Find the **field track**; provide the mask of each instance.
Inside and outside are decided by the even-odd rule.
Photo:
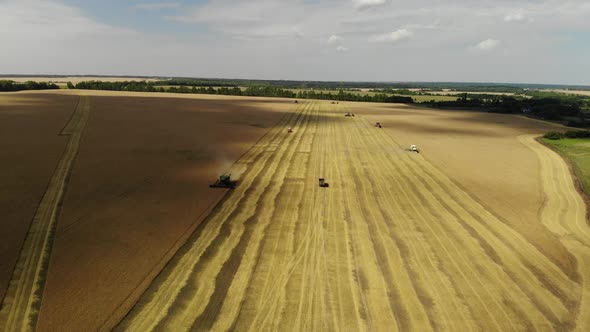
[[[590,231],[585,221],[585,207],[574,187],[566,165],[557,155],[535,142],[532,137],[521,137],[521,142],[535,151],[540,158],[546,202],[541,214],[542,222],[560,237],[578,261],[579,275],[568,275],[517,232],[504,223],[420,155],[406,151],[382,130],[375,128],[361,116],[345,118],[346,106],[309,102],[302,103],[235,165],[235,173],[241,173],[239,186],[212,213],[159,276],[117,329],[135,331],[166,330],[399,330],[544,330],[585,329],[588,322],[588,285]],[[330,188],[318,188],[318,177],[326,177]],[[295,131],[288,135],[287,127]]]
[[[523,135],[518,138],[522,143],[532,149],[540,159],[542,176],[541,178],[544,189],[548,197],[541,212],[541,221],[553,232],[560,235],[560,239],[568,249],[576,258],[578,265],[578,269],[584,284],[582,291],[582,299],[576,326],[579,331],[590,331],[590,288],[588,284],[590,280],[590,229],[587,224],[585,203],[576,190],[571,174],[565,161],[555,152],[545,147],[535,140],[535,135]]]
[[[68,135],[69,139],[64,152],[57,166],[34,216],[12,276],[7,292],[0,309],[0,328],[4,331],[23,331],[34,330],[46,275],[46,270],[50,254],[55,227],[67,180],[78,151],[84,129],[88,120],[90,112],[89,97],[81,97],[78,106],[68,123],[62,130],[61,135]]]

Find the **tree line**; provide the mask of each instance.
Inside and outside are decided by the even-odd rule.
[[[0,80],[0,91],[6,92],[10,91],[33,90],[56,89],[60,87],[53,83],[28,81],[23,83],[18,83],[14,81],[10,80]]]
[[[414,103],[413,98],[404,96],[394,96],[385,94],[365,95],[361,94],[346,92],[343,90],[339,90],[338,93],[317,92],[313,90],[305,90],[297,93],[297,98],[304,99],[336,100],[341,101],[371,102],[388,103],[405,103],[409,104]]]
[[[188,79],[178,78],[180,79],[161,80],[153,82],[156,85],[161,85],[182,86],[186,86],[207,87],[212,86],[219,87],[238,87],[238,85],[234,82],[219,80],[212,80],[192,79]]]
[[[288,98],[311,99],[349,101],[379,102],[386,103],[414,103],[412,97],[396,96],[389,96],[385,94],[377,94],[373,96],[356,94],[340,90],[336,93],[317,92],[312,90],[295,92],[290,90],[275,86],[252,86],[242,89],[236,86],[232,87],[194,86],[188,86],[184,85],[165,88],[161,86],[158,86],[159,82],[135,81],[109,82],[99,81],[84,81],[76,84],[68,83],[68,88],[99,90],[125,91],[144,92],[160,92],[183,93],[225,95],[242,96],[277,97]],[[169,85],[169,80],[165,82]]]
[[[529,98],[500,95],[469,95],[465,94],[460,96],[456,101],[432,101],[427,103],[434,108],[467,108],[483,110],[496,113],[513,114],[522,114],[542,119],[556,121],[563,121],[567,126],[578,127],[586,127],[590,125],[586,118],[590,117],[586,110],[586,103],[583,97],[578,98],[567,96],[536,94]]]

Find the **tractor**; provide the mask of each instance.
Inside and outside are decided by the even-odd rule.
[[[380,128],[382,128],[382,126],[380,122],[376,122],[375,127]]]
[[[214,183],[210,185],[210,188],[226,188],[233,189],[236,187],[237,181],[232,181],[231,178],[231,174],[222,174],[224,175],[220,175],[218,180]]]

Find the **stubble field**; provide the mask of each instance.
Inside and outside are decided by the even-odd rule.
[[[57,225],[37,325],[38,330],[138,330],[462,330],[587,329],[589,320],[590,240],[585,207],[562,158],[533,139],[553,125],[513,116],[430,110],[398,105],[306,101],[296,105],[290,100],[255,98],[104,92],[87,92],[90,114],[69,179]],[[206,186],[224,169],[240,180],[237,188],[229,193]],[[76,91],[59,91],[49,95],[38,93],[9,94],[21,98],[46,98],[45,102],[78,97]],[[423,150],[419,155],[405,150],[412,143]],[[319,188],[318,177],[325,177],[330,188]],[[30,221],[12,218],[2,226]],[[45,164],[58,163],[59,153]],[[382,130],[372,125],[377,121],[384,123]],[[63,121],[76,109],[74,102]],[[354,112],[356,117],[344,117],[345,112]],[[12,109],[3,95],[0,101]]]
[[[291,114],[234,167],[241,172],[242,183],[209,217],[156,280],[120,326],[120,330],[142,331],[167,329],[180,330],[463,330],[586,329],[586,295],[588,230],[585,218],[585,207],[560,159],[524,133],[541,124],[525,121],[510,128],[521,135],[510,138],[539,161],[529,172],[535,173],[545,199],[537,205],[513,199],[512,204],[536,211],[540,217],[527,221],[533,232],[545,232],[546,243],[533,236],[527,236],[488,207],[424,157],[428,150],[420,154],[410,153],[385,130],[374,128],[370,105],[350,104],[359,109],[356,117],[343,117],[351,106],[314,102],[304,104]],[[539,248],[552,242],[559,254],[549,255]],[[319,188],[318,177],[326,177],[330,188]],[[415,111],[401,107],[396,115],[403,121],[402,113]],[[491,143],[488,137],[480,139],[479,144]],[[478,167],[477,161],[463,167]],[[393,124],[395,116],[384,116]],[[489,121],[487,129],[494,129],[493,121]],[[294,133],[287,133],[286,127],[294,128]],[[499,166],[495,171],[511,169]],[[516,156],[511,164],[521,162]]]

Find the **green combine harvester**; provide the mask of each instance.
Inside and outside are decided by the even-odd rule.
[[[209,186],[212,188],[226,188],[233,189],[236,187],[237,181],[232,181],[231,178],[231,174],[226,174],[219,176],[219,179],[214,183]]]

